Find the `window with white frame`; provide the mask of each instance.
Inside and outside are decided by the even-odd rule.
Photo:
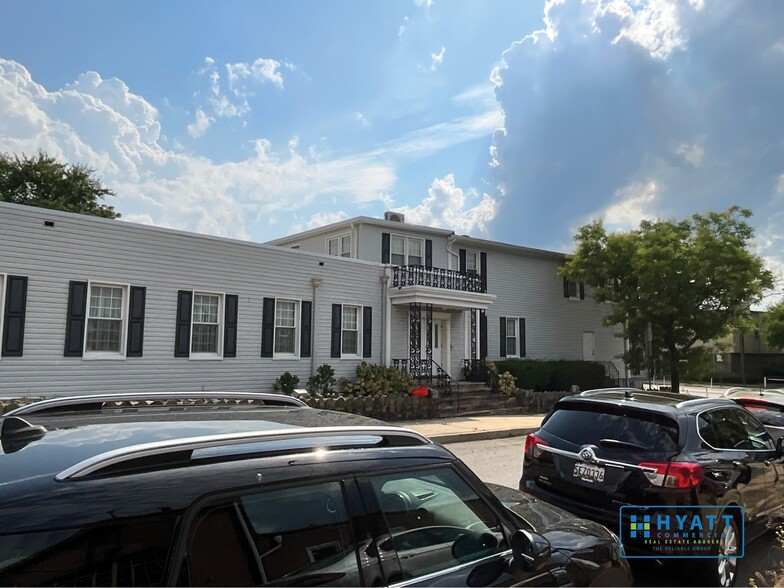
[[[120,285],[91,283],[89,287],[87,322],[85,337],[85,354],[106,355],[124,355],[125,349],[127,287]]]
[[[342,257],[351,257],[351,233],[329,238],[327,240],[327,254]]]
[[[277,355],[296,355],[297,330],[296,328],[297,320],[297,302],[289,300],[276,300],[275,307],[275,319],[274,352]]]
[[[480,274],[480,257],[478,252],[474,251],[466,251],[466,272],[472,274]]]
[[[393,235],[390,238],[390,262],[394,265],[403,266],[407,265],[418,266],[424,265],[424,240],[419,238],[405,237]]]
[[[193,300],[191,340],[191,354],[220,354],[222,321],[222,295],[213,293],[203,293],[195,292]]]
[[[342,347],[341,351],[343,356],[356,356],[360,355],[360,336],[359,338],[361,316],[360,307],[344,305],[342,311]]]
[[[518,318],[506,318],[506,357],[517,357],[519,348],[518,343]]]

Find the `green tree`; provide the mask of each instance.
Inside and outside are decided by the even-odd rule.
[[[111,206],[99,202],[106,196],[114,196],[114,192],[102,184],[100,178],[95,177],[95,171],[83,164],[69,165],[40,151],[35,157],[0,154],[0,201],[110,218],[119,218],[120,214]]]
[[[767,345],[773,348],[784,348],[784,299],[768,309],[764,319],[764,334]]]
[[[765,268],[762,259],[748,250],[754,231],[746,221],[751,215],[751,211],[735,206],[724,211],[693,215],[690,219],[678,222],[669,220],[643,221],[636,230],[608,234],[599,220],[579,228],[575,238],[577,245],[576,254],[562,267],[562,273],[568,280],[581,281],[592,287],[596,302],[609,304],[605,320],[606,325],[622,325],[629,344],[624,360],[632,367],[652,369],[665,366],[670,375],[673,390],[679,392],[681,361],[688,361],[689,351],[695,343],[720,338],[744,318],[750,305],[761,298],[763,290],[772,286],[772,274]]]

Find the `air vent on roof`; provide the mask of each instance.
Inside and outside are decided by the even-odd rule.
[[[405,215],[402,213],[390,211],[386,211],[384,214],[384,219],[388,221],[398,222],[403,223],[405,222]]]

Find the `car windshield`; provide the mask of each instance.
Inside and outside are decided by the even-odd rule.
[[[647,450],[657,452],[671,452],[677,450],[678,428],[673,420],[653,415],[649,419],[640,414],[631,415],[609,414],[590,410],[570,409],[561,409],[554,412],[542,427],[545,431],[562,439],[580,446],[590,444],[616,450]]]

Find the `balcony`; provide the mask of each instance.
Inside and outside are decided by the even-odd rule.
[[[421,266],[393,266],[392,287],[402,288],[408,286],[422,286],[456,291],[478,293],[486,293],[486,286],[484,276],[471,273],[466,274],[458,271],[440,268],[428,268]]]

